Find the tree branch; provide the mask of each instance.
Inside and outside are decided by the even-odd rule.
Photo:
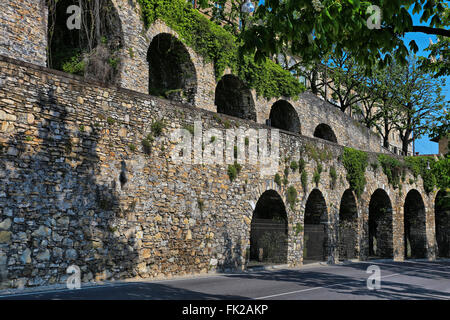
[[[434,28],[426,26],[413,26],[412,29],[412,31],[405,31],[408,32],[420,32],[428,34],[445,36],[446,37],[450,37],[450,30],[448,30],[440,28]]]

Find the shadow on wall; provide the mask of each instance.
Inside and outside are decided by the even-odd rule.
[[[246,250],[243,246],[241,239],[241,237],[237,237],[236,241],[234,243],[232,238],[228,232],[224,231],[222,235],[224,243],[223,248],[224,248],[223,257],[217,265],[216,272],[224,272],[239,271],[243,269],[245,262],[244,258],[246,255]]]
[[[135,249],[139,246],[133,233],[127,236],[118,231],[115,222],[126,214],[119,206],[119,188],[114,181],[109,183],[97,181],[96,177],[100,171],[99,158],[96,152],[100,135],[100,128],[78,126],[68,113],[74,113],[73,109],[58,102],[52,89],[45,92],[43,88],[36,99],[35,105],[41,109],[34,120],[37,124],[37,131],[20,130],[20,123],[14,132],[20,132],[8,138],[6,145],[0,153],[0,170],[2,181],[0,188],[0,221],[8,220],[10,225],[7,231],[3,232],[0,248],[0,259],[3,255],[3,262],[0,266],[1,287],[33,286],[64,282],[67,277],[66,270],[69,265],[78,265],[81,269],[82,281],[130,277],[136,275],[135,268],[138,262],[138,256]],[[20,115],[18,121],[27,124],[27,119],[23,120]]]

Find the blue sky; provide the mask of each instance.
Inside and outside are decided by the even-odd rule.
[[[429,45],[431,39],[435,44],[438,38],[435,36],[414,32],[416,33],[409,33],[405,35],[404,39],[408,48],[410,47],[408,45],[411,40],[415,40],[416,43],[420,50],[417,53],[418,56],[428,56],[428,52],[424,51]],[[415,151],[421,154],[438,154],[438,144],[430,141],[428,136],[425,136],[420,139],[416,140],[415,147]],[[446,85],[443,89],[443,94],[445,97],[446,101],[450,101],[450,77],[446,77]],[[428,25],[425,23],[420,23],[420,14],[414,14],[413,17],[413,25]],[[263,4],[265,0],[260,0],[258,4]],[[410,11],[412,14],[412,7]]]

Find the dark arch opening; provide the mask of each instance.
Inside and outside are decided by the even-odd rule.
[[[337,143],[337,139],[335,134],[331,127],[329,125],[325,124],[319,124],[316,128],[314,132],[314,137],[316,137],[322,139],[327,140],[331,142]]]
[[[250,236],[250,264],[253,265],[263,263],[287,263],[288,238],[287,219],[287,214],[283,200],[277,192],[273,190],[268,190],[262,194],[257,203],[252,218]]]
[[[121,21],[118,12],[111,0],[99,0],[99,17],[98,21],[92,13],[96,11],[95,1],[81,1],[81,22],[80,29],[76,26],[70,30],[67,24],[72,25],[75,20],[71,19],[74,13],[69,14],[65,11],[72,5],[80,6],[80,2],[76,0],[47,0],[49,13],[47,34],[48,38],[47,64],[50,68],[82,76],[88,79],[116,85],[120,84],[120,72],[121,66],[120,55],[124,42]]]
[[[378,189],[372,194],[369,206],[369,256],[383,258],[393,258],[393,231],[392,208],[391,202],[386,192],[382,189]]]
[[[182,42],[172,35],[167,33],[161,33],[154,37],[149,47],[147,55],[147,60],[149,64],[149,94],[162,97],[171,100],[183,103],[194,104],[197,90],[197,76],[195,68],[188,51]]]
[[[305,209],[304,232],[303,262],[304,264],[322,261],[326,261],[328,254],[328,214],[325,200],[321,191],[315,188],[310,194],[307,200]]]
[[[294,108],[290,103],[284,100],[280,100],[274,103],[271,109],[269,117],[271,121],[271,126],[280,129],[296,133],[301,135],[301,129],[300,122],[297,111]]]
[[[435,201],[435,229],[436,235],[437,253],[439,257],[446,258],[450,258],[450,192],[446,192],[442,190],[438,192]]]
[[[426,258],[426,223],[425,206],[420,193],[416,190],[411,190],[407,195],[404,206],[404,234],[405,254],[405,258]]]
[[[233,75],[224,75],[217,85],[215,93],[215,104],[217,107],[217,112],[244,119],[256,121],[256,113],[255,106],[251,92],[239,78]]]
[[[353,193],[349,188],[344,193],[341,199],[340,205],[339,216],[339,256],[341,260],[353,259],[359,256],[358,247],[358,215],[357,210],[356,199]]]

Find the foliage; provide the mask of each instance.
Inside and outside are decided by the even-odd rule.
[[[294,207],[297,201],[297,191],[294,186],[290,186],[287,191],[287,200],[290,205],[291,209],[294,210]]]
[[[322,173],[323,169],[323,167],[321,163],[318,163],[317,167],[317,171],[320,175]]]
[[[401,162],[397,159],[387,155],[382,154],[378,156],[378,159],[381,165],[383,171],[386,176],[387,176],[389,184],[391,184],[394,188],[394,189],[399,187],[400,183],[400,178],[401,172],[403,168],[402,162]]]
[[[166,126],[164,121],[160,120],[156,120],[152,122],[151,127],[151,132],[152,132],[154,136],[159,136],[161,135],[163,130],[165,127]]]
[[[337,178],[337,174],[336,170],[334,166],[331,166],[330,169],[329,173],[330,173],[331,183],[331,187],[333,190],[336,184]]]
[[[326,147],[322,150],[318,150],[318,149],[315,145],[311,143],[307,143],[304,147],[305,151],[309,158],[315,160],[316,163],[319,163],[319,161],[324,161],[333,159],[332,158],[332,154]]]
[[[94,1],[88,0],[69,1],[53,0],[45,0],[48,11],[47,54],[47,63],[48,67],[83,76],[87,78],[110,83],[118,81],[117,73],[120,62],[118,54],[123,44],[119,16],[112,2],[108,0],[98,0]],[[81,9],[81,23],[79,29],[71,30],[67,29],[67,7],[70,3],[75,4]]]
[[[237,172],[237,168],[233,165],[228,165],[228,170],[227,170],[229,178],[231,182],[236,179],[238,173]]]
[[[192,8],[191,4],[183,0],[166,1],[162,0],[138,0],[142,10],[144,22],[147,27],[158,19],[162,20],[179,34],[181,39],[187,46],[191,47],[208,62],[214,62],[216,79],[220,79],[225,69],[229,68],[243,80],[250,88],[254,88],[258,94],[268,99],[273,97],[286,96],[295,97],[306,89],[290,73],[269,59],[265,59],[259,63],[255,63],[254,55],[250,53],[245,54],[240,50],[241,44],[240,40],[234,35],[215,23],[209,20],[196,10]]]
[[[134,152],[136,150],[136,146],[132,143],[131,142],[128,146],[130,150]]]
[[[302,170],[301,177],[301,184],[303,189],[306,194],[307,190],[308,176],[308,175],[305,169],[303,172]]]
[[[290,168],[293,169],[291,170],[295,172],[298,168],[298,163],[296,161],[292,161],[290,164]]]
[[[449,25],[448,12],[448,6],[445,0],[374,0],[370,1],[340,0],[323,0],[319,1],[301,0],[266,0],[264,4],[259,6],[254,15],[254,20],[259,22],[246,29],[243,37],[246,44],[246,49],[256,53],[258,57],[272,56],[287,50],[304,61],[317,61],[333,50],[339,53],[348,52],[359,63],[370,67],[380,61],[382,66],[391,62],[393,57],[404,63],[409,53],[403,37],[406,32],[421,32],[449,37],[450,32],[445,27]],[[421,21],[428,24],[424,26],[413,25],[412,14],[421,14]],[[419,50],[414,40],[409,43],[410,50],[414,52]],[[374,14],[373,5],[381,9],[380,15]],[[407,10],[413,8],[412,13]]]
[[[316,170],[313,175],[313,180],[316,186],[317,188],[320,181],[320,172],[319,172]]]
[[[346,147],[344,150],[343,159],[343,164],[347,172],[346,178],[349,183],[351,188],[355,191],[357,197],[360,197],[364,189],[366,184],[365,172],[368,164],[367,155],[364,151],[361,151]]]
[[[116,122],[115,121],[112,117],[108,117],[107,119],[107,123],[110,125],[112,125]]]
[[[450,188],[450,154],[448,154],[444,157],[439,159],[437,162],[433,163],[433,167],[432,171],[434,175],[436,178],[436,186],[441,190],[449,190]]]
[[[438,42],[434,44],[430,44],[426,51],[430,51],[430,58],[421,58],[421,67],[422,69],[435,74],[434,77],[437,78],[441,76],[450,76],[450,38],[442,36],[437,36]],[[442,20],[444,23],[447,22],[447,26],[449,25],[450,17],[450,10],[444,10],[444,16]]]
[[[153,134],[149,134],[145,137],[146,138],[142,140],[142,144],[144,153],[149,154],[151,153],[151,144],[153,143],[154,139],[152,135]]]
[[[65,62],[63,62],[62,67],[62,71],[72,74],[83,76],[86,68],[86,64],[83,60],[81,54],[77,54],[71,57]]]
[[[297,223],[294,228],[295,234],[297,237],[298,235],[298,234],[304,230],[303,225],[302,227],[301,223]]]
[[[305,160],[302,158],[301,157],[298,164],[299,172],[300,173],[302,173],[304,171],[306,164]]]
[[[183,127],[183,129],[187,130],[192,136],[194,133],[194,127],[193,125],[189,125],[185,124]],[[212,140],[211,142],[213,142]]]
[[[281,186],[281,176],[277,173],[276,173],[274,178],[274,182],[279,186]]]

